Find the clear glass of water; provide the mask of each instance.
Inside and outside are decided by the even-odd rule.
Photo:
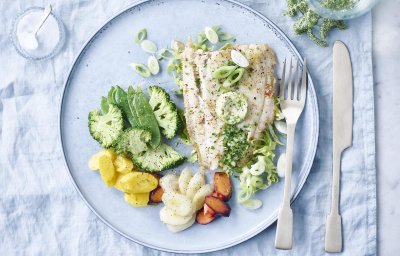
[[[371,10],[375,4],[379,3],[379,0],[308,0],[310,4],[310,7],[314,9],[317,13],[324,17],[338,20],[347,19],[351,19],[362,15]]]

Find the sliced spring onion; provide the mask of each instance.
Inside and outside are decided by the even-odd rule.
[[[220,32],[218,33],[219,37],[219,42],[225,42],[233,39],[234,37],[233,35],[225,32]]]
[[[153,54],[157,52],[157,47],[154,42],[153,42],[149,40],[143,40],[141,43],[141,48],[146,52],[151,53]]]
[[[262,205],[262,201],[258,199],[249,199],[245,201],[241,204],[246,208],[251,210],[255,210],[261,207]]]
[[[220,26],[216,25],[215,25],[211,27],[214,31],[218,33],[221,29]]]
[[[247,59],[243,54],[236,50],[232,50],[231,53],[231,58],[234,63],[241,67],[245,68],[249,66],[249,61]]]
[[[171,43],[171,49],[176,52],[181,52],[185,47],[184,43],[180,42],[182,41],[172,40]]]
[[[157,58],[153,56],[149,56],[147,63],[148,68],[152,75],[155,75],[159,73],[160,69],[160,68]]]
[[[249,190],[245,189],[241,189],[239,192],[239,193],[237,198],[239,203],[242,203],[246,201],[251,198],[252,192]]]
[[[151,76],[151,73],[148,67],[142,64],[134,63],[133,63],[128,64],[132,67],[135,72],[144,77],[146,77],[146,78]]]
[[[196,150],[192,150],[191,153],[190,157],[188,158],[188,162],[191,163],[193,163],[197,161],[198,160],[198,156]]]
[[[266,189],[267,187],[262,178],[258,176],[253,176],[250,178],[251,186],[252,186],[256,188],[257,189]]]
[[[230,87],[234,85],[243,77],[245,70],[244,68],[237,68],[231,73],[223,83],[223,87]]]
[[[174,57],[173,54],[173,53],[170,49],[164,48],[163,48],[159,50],[158,55],[158,59],[162,60],[163,59],[170,59]]]
[[[213,28],[209,27],[205,27],[204,31],[205,35],[208,40],[209,41],[213,44],[217,44],[219,42],[219,38],[217,33]]]
[[[286,122],[282,121],[275,121],[274,124],[276,128],[280,133],[285,134],[287,133],[287,127]]]
[[[286,155],[287,154],[283,153],[279,156],[277,163],[277,173],[280,178],[283,178],[285,176],[286,160]]]
[[[197,39],[197,43],[200,45],[206,42],[207,40],[207,38],[204,32],[202,32],[198,34]]]
[[[213,78],[218,79],[222,79],[226,78],[233,72],[234,72],[237,67],[238,66],[223,66],[214,71],[213,76]]]
[[[253,176],[258,176],[265,172],[265,167],[264,156],[258,156],[258,162],[252,165],[249,171]],[[255,186],[255,184],[252,185]],[[262,178],[261,181],[262,183]]]
[[[226,43],[226,44],[222,46],[219,50],[225,50],[233,46],[233,44],[231,43]]]
[[[142,42],[142,41],[146,39],[147,35],[147,30],[144,28],[140,30],[136,33],[135,38],[135,43],[138,44]]]

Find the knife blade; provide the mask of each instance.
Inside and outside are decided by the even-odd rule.
[[[344,43],[338,41],[334,44],[333,51],[333,149],[340,150],[342,151],[352,145],[353,108],[353,86],[352,69],[350,57],[348,50]]]
[[[325,250],[328,252],[342,252],[342,232],[341,228],[342,222],[339,210],[340,176],[341,155],[344,150],[352,145],[353,110],[353,88],[352,67],[349,52],[344,42],[336,41],[333,48],[333,113],[332,117],[333,125],[333,165],[331,210],[327,218],[325,240]]]

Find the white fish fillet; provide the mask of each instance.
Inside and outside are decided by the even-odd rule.
[[[204,52],[201,50],[194,51],[190,39],[181,56],[183,67],[183,91],[185,106],[185,114],[187,127],[191,141],[197,152],[200,165],[204,168],[214,170],[218,168],[223,155],[223,147],[222,134],[224,125],[223,121],[219,119],[215,111],[216,101],[222,92],[219,85],[213,76],[215,70],[231,61],[230,54],[232,49],[238,50],[249,60],[250,64],[245,74],[240,81],[237,91],[246,96],[248,103],[248,109],[246,117],[243,121],[238,124],[238,127],[248,131],[248,139],[257,138],[263,134],[267,123],[273,122],[274,110],[274,105],[273,98],[275,81],[274,72],[276,61],[275,55],[271,48],[266,44],[236,45],[229,49],[210,52]]]

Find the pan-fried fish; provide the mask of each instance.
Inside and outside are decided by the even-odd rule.
[[[224,154],[222,133],[227,122],[218,117],[217,104],[222,95],[230,91],[236,93],[231,95],[240,95],[245,98],[247,111],[243,120],[236,124],[237,128],[247,131],[247,141],[260,137],[266,128],[266,124],[273,121],[274,111],[274,104],[273,99],[275,82],[274,69],[276,62],[276,58],[272,49],[265,44],[235,45],[227,49],[209,52],[194,49],[190,39],[181,55],[183,74],[183,90],[186,122],[188,131],[191,141],[197,152],[199,164],[204,168],[214,170],[221,166],[221,161]],[[231,55],[232,50],[239,51],[250,62],[244,74],[235,87],[225,88],[213,75],[217,69],[232,62]]]

